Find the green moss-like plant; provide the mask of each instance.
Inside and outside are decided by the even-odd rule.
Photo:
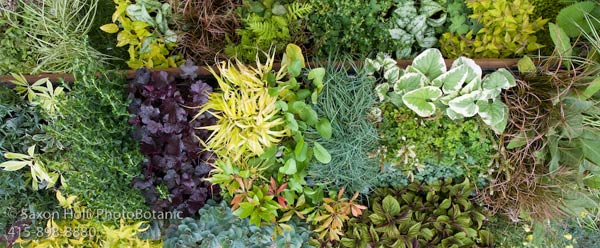
[[[452,168],[456,170],[448,170],[447,177],[464,175],[472,180],[481,183],[485,182],[489,166],[492,160],[491,155],[494,150],[492,143],[487,136],[486,131],[481,129],[478,122],[474,120],[455,121],[444,117],[437,117],[426,119],[421,118],[408,108],[397,108],[390,103],[382,105],[383,120],[379,128],[381,143],[385,148],[382,154],[385,163],[397,168],[402,171],[414,175],[428,167]]]
[[[440,40],[440,46],[445,57],[454,58],[461,56],[465,56],[475,58],[503,58],[513,56],[519,56],[537,50],[543,46],[536,42],[537,38],[534,34],[544,28],[547,20],[539,18],[533,19],[532,17],[534,6],[529,0],[499,0],[495,1],[489,0],[467,0],[467,6],[474,12],[469,17],[476,20],[482,24],[482,28],[477,31],[472,30],[463,35],[448,32],[443,34]]]
[[[316,47],[316,55],[329,55],[342,52],[354,55],[367,55],[373,52],[382,52],[395,53],[397,58],[409,58],[425,48],[430,48],[437,43],[437,35],[446,20],[446,15],[443,1],[434,0],[416,1],[408,0],[390,1],[374,0],[370,1],[352,0],[347,1],[331,0],[322,1],[318,0],[311,0],[312,4],[319,7],[314,13],[309,16],[308,29],[312,33]]]
[[[247,247],[251,248],[274,247],[311,247],[303,244],[310,238],[310,233],[305,227],[297,226],[274,239],[274,229],[270,226],[263,226],[259,227],[249,223],[248,219],[241,219],[234,215],[225,201],[218,204],[210,199],[205,206],[199,212],[200,217],[198,220],[191,218],[185,218],[176,230],[170,230],[164,245],[165,248],[187,248],[204,247],[215,248],[219,247],[230,248]]]
[[[387,188],[376,191],[371,201],[371,207],[362,218],[354,218],[349,221],[349,227],[341,241],[342,247],[406,247],[410,248],[423,247],[492,247],[494,240],[492,234],[481,227],[486,220],[485,211],[471,202],[469,198],[472,191],[471,183],[467,180],[459,184],[453,184],[451,179],[428,184],[420,183],[412,183],[407,187],[396,189]]]
[[[64,189],[66,193],[79,196],[92,211],[99,209],[109,212],[128,210],[133,211],[146,209],[143,196],[140,191],[132,188],[132,179],[139,175],[143,157],[140,153],[138,143],[129,137],[133,127],[127,122],[130,116],[127,110],[128,102],[123,77],[115,74],[108,75],[104,74],[98,75],[97,71],[102,69],[93,65],[94,61],[86,61],[87,66],[79,66],[75,75],[75,82],[68,93],[60,104],[61,117],[44,127],[48,135],[66,146],[65,151],[49,158],[54,165],[54,169],[63,173],[67,183]]]

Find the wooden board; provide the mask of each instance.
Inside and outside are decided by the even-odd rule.
[[[475,62],[485,70],[494,70],[498,68],[515,68],[519,59],[475,59]],[[57,74],[41,73],[43,74],[29,75],[24,75],[27,81],[31,83],[43,78],[48,78],[53,82],[59,82],[62,78],[66,82],[72,82],[75,80],[73,74]],[[201,77],[207,78],[212,76],[206,66],[200,66],[196,73]],[[168,68],[166,69],[152,69],[152,71],[165,71],[176,76],[180,74],[180,68]],[[10,81],[14,79],[11,75],[6,75],[1,77],[0,78],[0,83],[11,85]],[[412,63],[412,60],[397,60],[397,63],[400,67],[404,68]],[[135,77],[135,70],[124,70],[120,72],[126,73],[127,80]],[[316,63],[310,63],[311,68],[312,67],[324,66],[324,62],[318,62]],[[453,60],[446,59],[445,61],[448,67],[452,64]],[[280,64],[275,63],[274,68],[276,70],[280,68]],[[218,72],[215,66],[212,66],[215,71]]]

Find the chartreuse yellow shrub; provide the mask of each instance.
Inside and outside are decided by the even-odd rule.
[[[36,228],[36,230],[25,228],[15,243],[15,247],[27,247],[36,248],[45,247],[49,248],[80,247],[90,248],[103,247],[109,248],[120,247],[136,247],[145,248],[162,247],[162,242],[140,239],[139,234],[147,230],[149,226],[143,227],[147,223],[140,221],[131,224],[122,219],[119,225],[108,224],[94,219],[89,218],[90,212],[86,211],[86,207],[74,195],[68,196],[63,196],[61,192],[57,190],[56,197],[60,205],[69,216],[63,216],[65,219],[49,219],[45,228]]]
[[[515,56],[520,56],[529,52],[534,51],[544,46],[536,42],[537,38],[534,34],[544,28],[547,20],[542,18],[530,19],[534,11],[534,5],[528,0],[467,0],[466,5],[474,13],[468,16],[480,23],[483,26],[476,32],[472,30],[463,35],[449,32],[443,34],[440,40],[440,46],[445,57],[458,58],[456,57],[465,56],[473,58],[501,58]]]
[[[181,55],[170,55],[171,51],[176,47],[177,35],[168,26],[170,11],[170,6],[166,3],[161,4],[158,0],[139,0],[133,3],[129,0],[114,0],[116,6],[116,10],[113,14],[112,19],[112,23],[101,26],[100,29],[108,33],[118,33],[117,40],[117,47],[129,45],[128,51],[130,58],[127,63],[130,68],[137,69],[142,67],[155,68],[164,68],[175,67],[182,62]]]

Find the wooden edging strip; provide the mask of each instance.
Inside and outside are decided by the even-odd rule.
[[[519,59],[475,59],[475,62],[484,70],[494,70],[500,68],[515,68]],[[66,82],[74,82],[74,74],[64,74],[42,73],[43,74],[29,75],[24,75],[27,81],[31,83],[43,78],[47,78],[52,82],[58,82],[62,79]],[[197,71],[197,74],[201,77],[212,77],[212,75],[206,66],[200,66]],[[151,69],[151,71],[165,71],[176,76],[178,76],[181,72],[179,68],[169,68],[165,69]],[[0,83],[9,85],[13,85],[9,82],[15,79],[11,76],[2,76],[0,79]],[[404,68],[413,63],[412,60],[397,60],[397,63],[400,67]],[[135,77],[135,70],[124,70],[119,72],[125,73],[127,79],[131,79]],[[310,66],[315,67],[321,66],[325,64],[324,62],[318,62],[316,63],[310,63]],[[446,59],[445,61],[448,68],[454,60]],[[274,69],[276,70],[280,68],[280,63],[274,64]],[[218,71],[216,66],[212,66],[216,73]]]

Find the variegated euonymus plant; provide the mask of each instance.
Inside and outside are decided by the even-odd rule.
[[[462,56],[454,62],[448,71],[442,55],[438,49],[431,48],[426,50],[416,57],[411,65],[404,70],[398,67],[395,60],[383,54],[378,54],[377,59],[366,59],[366,65],[368,72],[372,75],[376,72],[380,72],[383,77],[375,89],[381,101],[389,101],[399,107],[405,106],[416,112],[420,117],[428,117],[433,115],[439,110],[452,119],[478,116],[497,133],[502,133],[506,126],[508,118],[508,108],[500,99],[500,94],[503,89],[507,89],[516,85],[516,81],[512,74],[506,69],[500,69],[482,78],[482,69],[471,59]]]

